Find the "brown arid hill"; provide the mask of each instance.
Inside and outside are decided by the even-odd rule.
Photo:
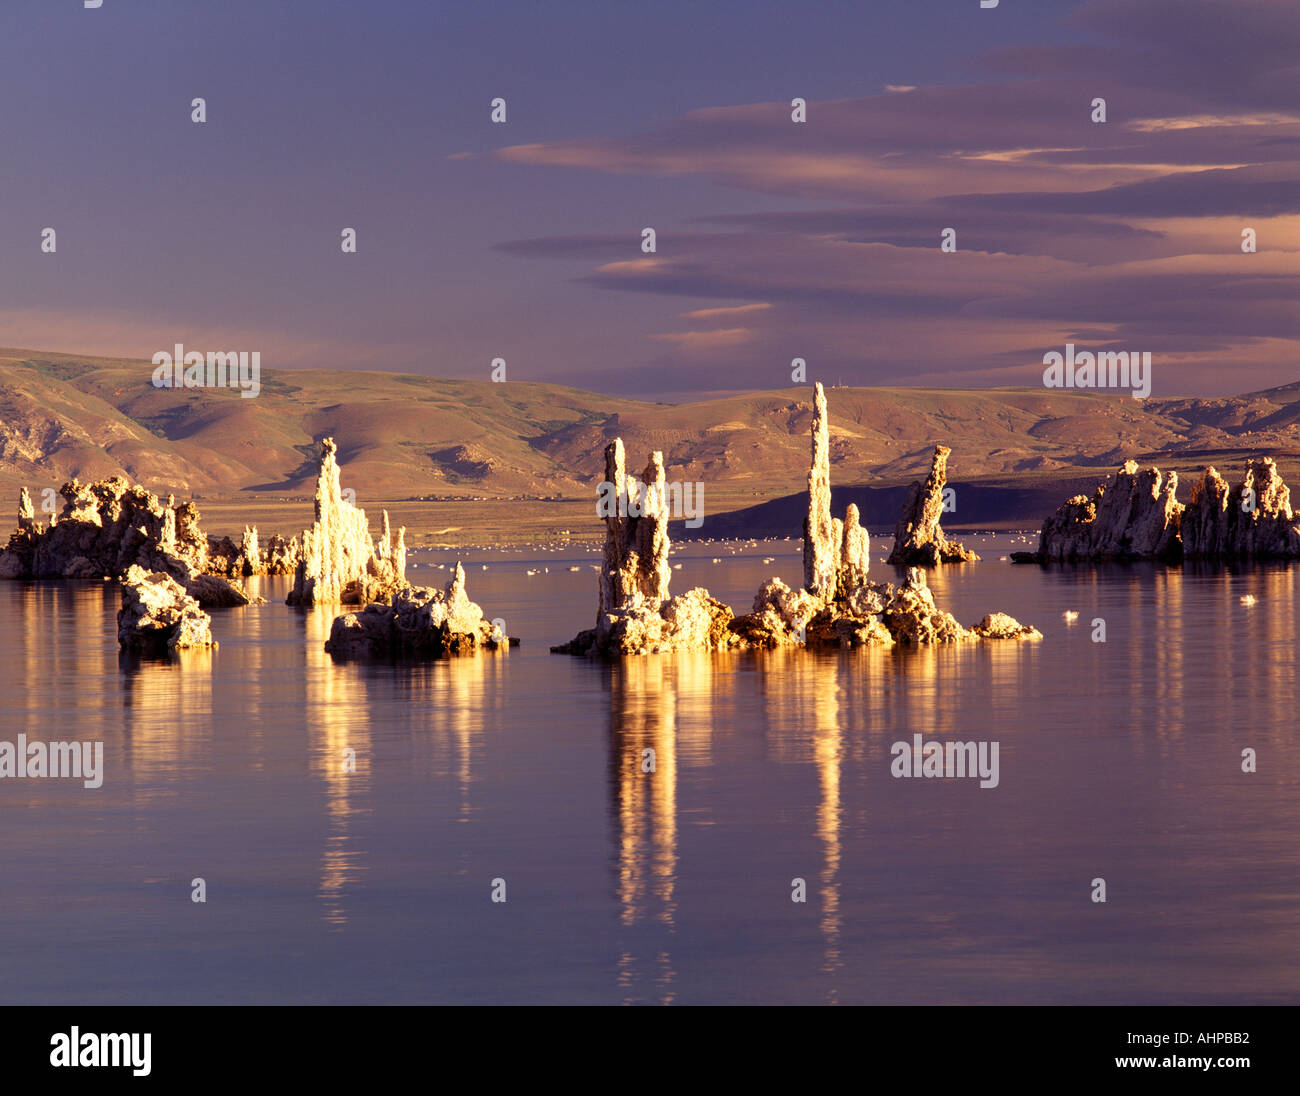
[[[607,441],[621,435],[632,467],[639,468],[652,450],[663,450],[669,479],[705,483],[706,533],[799,535],[780,507],[750,532],[738,511],[804,491],[812,410],[810,387],[755,392],[678,404],[655,403],[518,380],[495,383],[354,370],[263,370],[261,396],[242,399],[236,390],[154,389],[149,362],[0,348],[0,504],[22,484],[36,492],[75,477],[87,480],[121,473],[155,491],[203,500],[204,513],[229,515],[208,531],[239,532],[241,511],[264,512],[269,504],[304,505],[302,519],[309,522],[316,444],[325,435],[336,438],[345,481],[367,508],[391,504],[397,519],[465,541],[499,539],[494,522],[480,519],[467,500],[558,498],[572,503],[512,507],[512,521],[529,512],[543,535],[551,526],[600,535],[592,503]],[[829,388],[832,475],[837,485],[861,485],[865,521],[892,525],[893,489],[925,474],[935,442],[951,447],[950,483],[971,488],[952,523],[1037,522],[1068,495],[1103,478],[1127,456],[1188,472],[1212,462],[1231,478],[1248,455],[1273,455],[1288,479],[1300,479],[1300,384],[1218,399],[1133,399],[1127,394],[1034,389]],[[300,522],[296,509],[283,523],[289,532]]]

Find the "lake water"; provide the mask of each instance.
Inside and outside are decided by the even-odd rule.
[[[509,654],[418,665],[335,664],[321,649],[333,614],[285,608],[286,580],[261,580],[268,605],[212,613],[220,650],[165,663],[123,659],[115,640],[115,584],[0,582],[0,738],[103,740],[106,773],[98,790],[72,780],[0,779],[0,999],[5,1003],[540,1003],[1171,1003],[1300,1001],[1300,910],[1295,567],[1046,569],[1000,562],[1015,545],[1009,536],[968,538],[986,562],[933,573],[935,598],[967,625],[998,608],[1044,631],[1042,643],[981,643],[917,650],[644,656],[613,666],[548,653],[594,619],[595,554],[466,552],[469,594],[523,642]],[[704,585],[742,612],[768,574],[799,583],[798,540],[744,549],[683,546],[673,589]],[[890,745],[916,733],[932,739],[999,742],[999,780],[893,778]],[[445,583],[450,553],[414,553],[413,582]],[[1256,750],[1258,772],[1242,772],[1243,749]],[[191,902],[192,879],[204,879],[207,902]],[[791,902],[793,879],[805,879],[807,902]],[[1106,903],[1092,901],[1095,878],[1105,879]],[[1091,641],[1096,617],[1105,620],[1106,642]],[[642,773],[644,749],[655,750],[655,772]],[[356,750],[356,772],[344,772],[344,750]]]

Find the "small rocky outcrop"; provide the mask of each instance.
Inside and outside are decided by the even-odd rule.
[[[1068,500],[1042,525],[1037,551],[1013,553],[1013,562],[1122,562],[1150,560],[1174,563],[1182,559],[1245,559],[1300,558],[1300,520],[1291,509],[1288,490],[1271,457],[1248,462],[1242,481],[1234,488],[1211,466],[1204,469],[1185,506],[1175,499],[1179,479],[1173,470],[1165,476],[1156,466],[1139,470],[1136,460],[1126,461],[1109,483],[1100,484],[1091,499],[1081,494]]]
[[[742,641],[736,646],[768,648],[803,645],[809,647],[849,647],[941,643],[980,639],[1042,638],[1040,633],[1003,613],[988,614],[980,623],[967,630],[953,616],[936,606],[922,569],[911,568],[902,584],[864,582],[839,604],[825,605],[804,591],[792,591],[777,579],[769,580],[756,596],[753,613],[737,619],[732,629]]]
[[[334,621],[324,650],[340,658],[358,658],[384,656],[440,657],[447,655],[502,650],[519,643],[505,635],[484,617],[481,607],[469,600],[465,590],[465,574],[458,563],[453,578],[443,591],[420,587],[405,587],[395,593],[387,603],[370,603],[364,610],[340,615]]]
[[[177,504],[171,495],[166,501],[119,476],[87,485],[75,479],[61,487],[64,509],[46,526],[37,522],[27,490],[20,493],[18,526],[0,556],[0,578],[123,578],[134,565],[149,573],[161,572],[170,575],[204,606],[243,605],[250,601],[242,589],[219,575],[209,574],[209,543],[199,527],[199,512],[192,502]]]
[[[947,539],[940,524],[942,514],[947,461],[952,450],[942,445],[936,445],[927,479],[913,483],[902,509],[888,563],[903,566],[933,566],[946,563],[978,562],[979,556],[959,543]]]
[[[635,513],[607,518],[605,555],[600,577],[596,626],[551,651],[558,653],[615,656],[685,650],[727,650],[792,646],[845,647],[1039,636],[1003,613],[991,614],[972,629],[963,628],[951,615],[936,607],[922,570],[912,567],[901,585],[869,581],[869,542],[855,506],[849,506],[842,522],[830,516],[828,421],[824,391],[819,383],[815,389],[808,505],[803,558],[804,589],[793,590],[778,578],[770,578],[757,592],[750,612],[739,617],[702,587],[671,597],[666,515],[653,500]],[[606,476],[623,498],[626,486],[621,439],[606,448]],[[640,481],[652,499],[664,482],[662,454],[654,453]]]
[[[1035,628],[1020,623],[1005,613],[997,612],[987,615],[970,630],[980,638],[999,639],[1018,639],[1037,640],[1043,638],[1042,633]]]
[[[646,654],[672,651],[725,649],[738,645],[731,630],[734,615],[729,607],[711,596],[707,590],[699,587],[665,600],[656,608],[645,606],[610,614],[608,627],[585,630],[568,643],[551,649],[555,653],[582,654]]]
[[[822,647],[833,646],[890,645],[895,641],[879,616],[892,595],[893,586],[865,583],[838,604],[829,604],[805,590],[792,590],[776,577],[763,584],[755,597],[752,612],[736,620],[733,629],[740,647],[769,648],[792,646]]]
[[[892,594],[882,614],[882,620],[896,642],[919,644],[950,642],[972,638],[972,634],[960,625],[952,615],[938,608],[921,569],[914,567],[909,569],[906,580]]]
[[[793,590],[780,579],[774,577],[767,580],[755,595],[750,613],[737,619],[731,629],[743,642],[739,645],[754,647],[772,647],[796,645],[803,641],[808,625],[825,607],[825,602],[803,589]]]
[[[167,573],[146,571],[138,565],[131,565],[122,579],[122,603],[117,616],[119,645],[126,650],[142,653],[158,653],[190,648],[216,647],[211,632],[211,619],[183,586]]]
[[[378,543],[372,541],[365,513],[342,496],[336,444],[331,437],[322,441],[315,499],[315,522],[302,536],[301,552],[294,569],[295,582],[286,602],[291,605],[390,603],[396,593],[406,588],[404,527],[393,541],[386,510],[383,519],[383,533]]]

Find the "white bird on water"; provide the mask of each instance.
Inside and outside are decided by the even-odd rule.
[[[1079,615],[1078,611],[1072,610],[1067,610],[1062,613],[1062,616],[1066,623],[1071,624],[1077,620]]]
[[[1245,594],[1240,599],[1240,603],[1245,606],[1249,607],[1255,605],[1257,602],[1257,598],[1252,594]]]

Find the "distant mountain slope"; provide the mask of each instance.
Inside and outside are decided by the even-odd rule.
[[[334,370],[263,371],[261,396],[245,400],[236,391],[154,389],[148,362],[0,349],[0,482],[36,486],[122,473],[154,490],[205,496],[252,492],[290,496],[311,493],[315,442],[327,434],[337,438],[347,483],[372,498],[442,497],[588,496],[602,473],[602,447],[622,435],[632,467],[640,468],[652,449],[663,449],[671,479],[701,481],[730,500],[775,498],[802,491],[807,471],[811,406],[808,388],[759,392],[674,405],[611,397],[548,384],[433,379],[403,374]],[[955,482],[977,481],[1035,501],[1067,481],[1095,480],[1128,455],[1190,468],[1210,460],[1233,470],[1245,454],[1273,453],[1287,472],[1300,454],[1300,387],[1299,383],[1223,399],[1161,399],[1037,389],[834,388],[827,391],[832,425],[832,475],[837,487],[898,485],[923,474],[936,441],[951,446],[950,475]]]

